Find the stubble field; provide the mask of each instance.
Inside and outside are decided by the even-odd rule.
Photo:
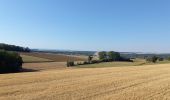
[[[71,68],[60,70],[46,70],[38,72],[17,73],[13,74],[4,74],[0,75],[0,100],[81,100],[138,100],[166,100],[170,99],[170,64],[161,64],[159,65],[155,65],[133,66],[123,67],[101,68]]]

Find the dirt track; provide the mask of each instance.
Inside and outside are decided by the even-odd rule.
[[[137,66],[129,67],[131,66],[125,67],[103,68],[70,69],[60,70],[53,70],[38,72],[23,73],[11,74],[4,74],[0,75],[0,99],[3,100],[78,100],[82,99],[87,100],[166,100],[170,99],[170,64],[164,64],[160,65]]]

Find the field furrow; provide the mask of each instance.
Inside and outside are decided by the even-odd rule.
[[[151,100],[166,100],[170,98],[170,69],[169,64],[162,64],[158,65],[136,66],[121,67],[105,68],[72,68],[60,70],[50,70],[38,72],[19,73],[13,74],[4,74],[0,75],[0,100],[58,100],[101,100],[105,99],[106,100]]]

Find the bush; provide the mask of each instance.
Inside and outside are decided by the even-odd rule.
[[[158,58],[159,61],[164,61],[164,58]]]
[[[77,65],[82,65],[81,62],[77,62]]]
[[[74,66],[75,66],[74,61],[67,61],[67,67]]]
[[[150,58],[147,58],[146,61],[149,62],[156,63],[158,59],[158,57],[154,56]]]
[[[170,57],[169,57],[166,59],[170,61]]]
[[[100,63],[100,61],[98,60],[92,60],[92,62],[90,63],[95,64],[96,63]]]
[[[23,63],[22,59],[18,53],[14,52],[9,52],[2,50],[0,50],[0,73],[4,73],[17,72],[21,70],[22,68],[22,63]]]
[[[91,64],[89,62],[85,61],[83,62],[84,66],[86,64]]]
[[[129,58],[126,58],[120,57],[119,61],[124,61],[128,62],[132,62],[134,61]]]

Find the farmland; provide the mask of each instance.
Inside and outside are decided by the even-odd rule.
[[[106,99],[113,100],[120,100],[124,99],[129,100],[144,100],[148,99],[161,100],[165,100],[170,99],[170,68],[170,64],[159,64],[157,65],[133,66],[124,67],[96,68],[82,68],[78,69],[74,68],[73,69],[55,70],[46,70],[38,72],[19,73],[13,74],[2,74],[0,77],[1,82],[0,83],[0,100],[58,100],[77,100],[81,99],[92,100],[102,100]]]
[[[25,55],[21,55],[22,59],[23,59],[24,63],[29,63],[42,62],[52,62],[54,60],[51,60],[43,58],[32,56]]]
[[[65,62],[69,59],[70,60],[79,61],[83,61],[87,60],[87,57],[85,56],[70,56],[61,54],[57,54],[45,53],[19,53],[22,55],[34,57],[46,59],[57,62]]]

